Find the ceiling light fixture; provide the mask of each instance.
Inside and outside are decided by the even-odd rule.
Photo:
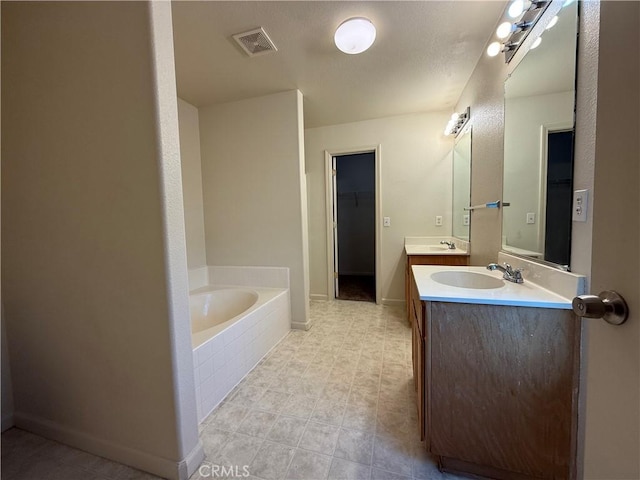
[[[368,19],[361,17],[354,17],[343,22],[336,30],[333,38],[338,49],[347,54],[358,54],[367,50],[374,43],[376,36],[376,30],[374,25]]]

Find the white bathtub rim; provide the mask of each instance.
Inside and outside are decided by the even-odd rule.
[[[196,289],[190,292],[190,296],[206,293],[210,291],[229,289],[233,289],[256,292],[259,295],[257,301],[248,309],[222,323],[196,333],[192,334],[192,348],[194,351],[221,333],[229,328],[244,317],[248,316],[253,312],[274,299],[279,296],[286,293],[289,289],[281,288],[259,287],[252,287],[232,285],[208,285]]]

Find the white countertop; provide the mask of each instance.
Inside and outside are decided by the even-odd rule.
[[[470,254],[465,250],[457,248],[453,249],[449,249],[446,245],[405,245],[405,253],[408,255],[468,255]]]
[[[437,272],[450,270],[465,271],[483,274],[502,279],[502,273],[497,271],[490,271],[483,267],[437,266],[424,266],[420,265],[412,267],[421,300],[460,303],[485,304],[515,306],[524,306],[544,308],[571,309],[571,300],[554,293],[527,280],[526,275],[523,284],[517,284],[503,280],[504,285],[498,288],[486,289],[463,288],[445,285],[432,279],[431,275]]]

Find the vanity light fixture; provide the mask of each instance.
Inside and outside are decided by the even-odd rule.
[[[512,33],[513,29],[513,24],[510,22],[503,22],[503,23],[499,25],[496,31],[496,34],[499,39],[504,39],[506,38]]]
[[[497,55],[501,52],[505,54],[505,62],[508,63],[511,59],[537,21],[550,3],[550,0],[513,0],[506,9],[505,16],[508,20],[503,22],[497,27],[496,35],[499,40],[491,43],[487,49],[487,55],[492,57]],[[553,19],[548,28],[551,28],[555,24]]]
[[[487,54],[491,57],[497,56],[502,50],[502,45],[499,41],[495,41],[488,46],[487,50]]]
[[[376,29],[371,21],[363,17],[354,17],[343,22],[336,30],[334,37],[334,41],[338,49],[347,54],[358,54],[367,50],[374,43],[376,36]]]
[[[451,117],[445,128],[444,133],[445,136],[452,135],[457,136],[461,132],[468,121],[470,117],[470,107],[467,107],[465,111],[461,113],[454,113]]]

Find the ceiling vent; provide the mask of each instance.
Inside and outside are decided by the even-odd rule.
[[[249,31],[233,35],[234,40],[238,43],[245,52],[251,57],[271,52],[277,51],[278,50],[262,27]]]

